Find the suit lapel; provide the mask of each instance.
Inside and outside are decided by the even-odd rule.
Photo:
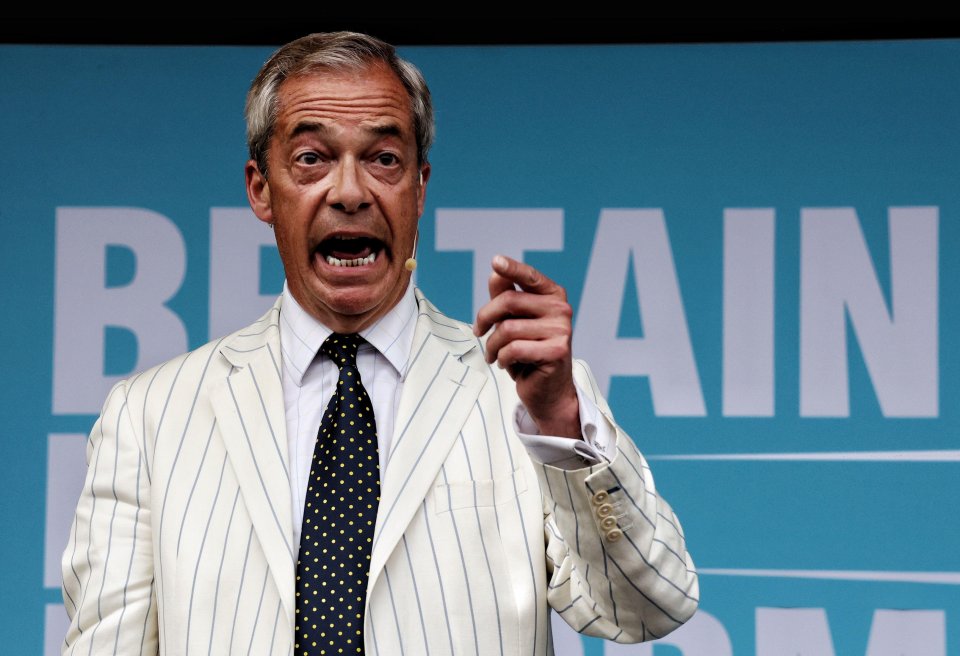
[[[280,350],[278,325],[279,301],[258,323],[226,340],[221,347],[221,353],[233,366],[232,372],[214,388],[210,398],[229,459],[236,473],[242,496],[290,622],[293,622],[293,609],[296,550],[292,542],[292,527],[288,454],[283,394],[280,373]]]
[[[242,496],[291,625],[294,613],[296,545],[292,545],[292,526],[287,438],[280,368],[279,302],[256,324],[224,341],[220,353],[233,365],[233,371],[212,390],[211,400],[228,457],[236,472]],[[396,431],[383,480],[369,579],[372,588],[390,555],[426,496],[486,381],[485,375],[463,363],[464,357],[480,346],[470,330],[444,316],[417,291],[418,318],[395,423]]]
[[[461,360],[465,354],[479,347],[477,340],[470,332],[441,314],[417,291],[418,315],[412,349],[405,376],[396,419],[393,445],[381,483],[381,498],[371,560],[370,583],[371,589],[390,555],[426,496],[487,379],[483,374],[465,365]]]

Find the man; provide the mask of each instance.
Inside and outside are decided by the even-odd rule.
[[[430,94],[418,70],[380,41],[357,33],[310,35],[284,46],[267,61],[250,88],[246,108],[250,154],[245,181],[252,211],[274,230],[286,277],[284,292],[273,308],[253,325],[115,385],[89,438],[87,477],[63,560],[64,600],[72,622],[62,650],[67,654],[372,654],[551,654],[550,607],[578,631],[624,643],[663,637],[691,617],[698,604],[698,582],[676,516],[657,492],[643,456],[615,423],[585,364],[571,358],[571,311],[562,288],[531,267],[502,256],[493,260],[489,300],[471,327],[446,317],[409,283],[431,167],[427,157],[434,133]]]

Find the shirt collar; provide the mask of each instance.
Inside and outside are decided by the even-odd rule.
[[[297,386],[301,386],[305,373],[315,358],[322,344],[332,331],[312,316],[298,304],[284,281],[280,315],[280,338],[283,366]],[[409,284],[400,301],[375,323],[359,333],[368,343],[389,361],[399,374],[405,371],[413,338],[417,308],[413,285]]]

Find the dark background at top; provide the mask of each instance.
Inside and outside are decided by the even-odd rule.
[[[714,19],[692,18],[556,18],[541,20],[473,17],[410,19],[316,18],[305,17],[294,20],[168,20],[145,15],[142,19],[95,18],[61,19],[5,19],[0,26],[0,43],[45,44],[160,45],[279,45],[310,32],[346,29],[370,33],[396,45],[512,45],[654,43],[698,43],[941,38],[960,37],[960,21],[951,18],[897,19],[756,19],[730,18]]]

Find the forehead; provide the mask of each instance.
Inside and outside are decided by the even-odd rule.
[[[394,72],[386,66],[378,64],[353,70],[338,71],[326,70],[307,73],[283,80],[278,90],[278,110],[275,134],[282,138],[288,137],[305,125],[315,125],[331,130],[357,126],[370,129],[394,128],[403,138],[413,138],[413,122],[411,104],[406,90]]]

